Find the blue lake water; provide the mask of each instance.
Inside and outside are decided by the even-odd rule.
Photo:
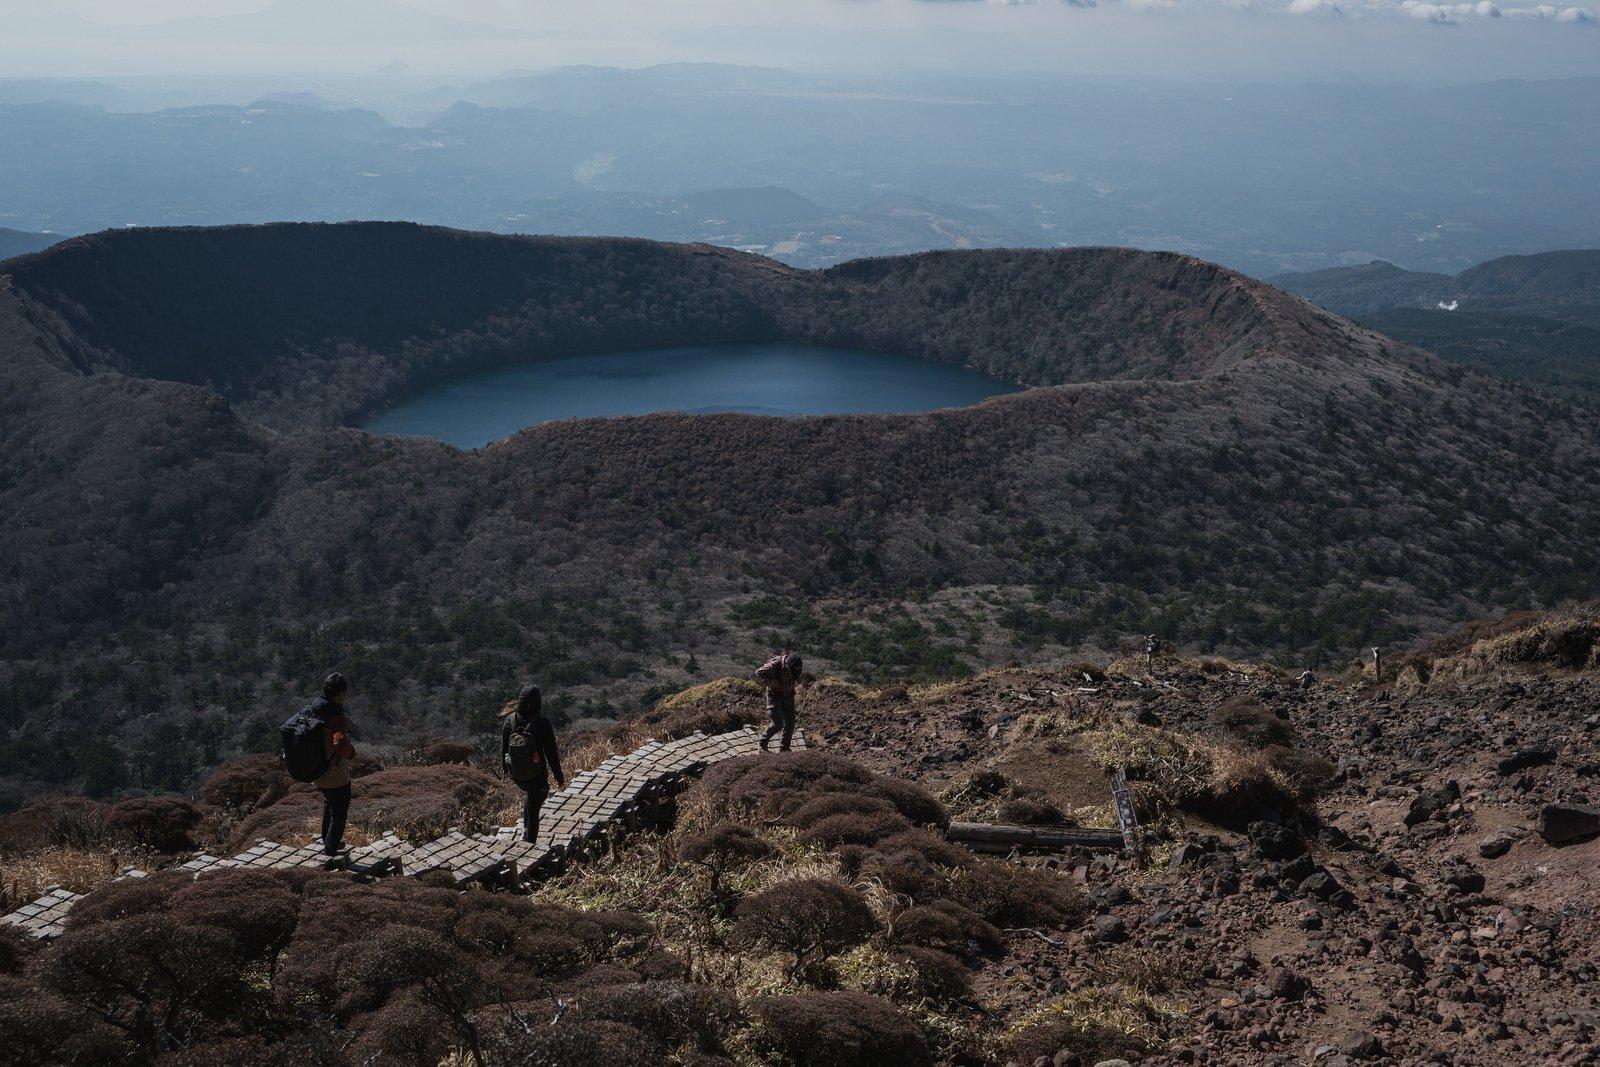
[[[919,359],[816,346],[778,343],[674,348],[568,358],[496,370],[436,385],[374,417],[364,428],[371,432],[435,438],[463,448],[476,448],[530,426],[558,419],[642,414],[667,411],[694,413],[741,412],[775,416],[910,412],[969,405],[990,396],[1018,391],[1019,387],[967,369]]]

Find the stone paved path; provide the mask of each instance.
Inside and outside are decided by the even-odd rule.
[[[332,866],[369,877],[445,872],[459,887],[475,882],[519,885],[556,872],[602,846],[608,831],[644,822],[689,779],[716,762],[761,752],[758,733],[748,728],[712,737],[698,733],[670,742],[650,741],[629,754],[611,757],[596,767],[573,776],[564,789],[551,794],[543,808],[538,841],[523,842],[521,823],[476,836],[453,830],[439,839],[415,847],[390,834],[352,851]],[[227,858],[200,852],[178,867],[197,876],[208,871],[239,867],[268,869],[325,868],[330,864],[316,843],[296,847],[262,839],[243,852]],[[42,939],[60,935],[71,907],[82,895],[53,886],[43,896],[0,919]],[[794,747],[805,748],[803,731],[795,731]],[[130,869],[122,877],[145,877],[145,872]]]

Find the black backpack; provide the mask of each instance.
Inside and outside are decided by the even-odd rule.
[[[542,769],[542,755],[534,732],[537,722],[529,721],[526,726],[519,728],[514,725],[508,740],[507,749],[509,772],[512,779],[520,785],[528,784],[540,777]]]
[[[329,769],[331,761],[326,754],[324,721],[316,715],[311,705],[307,705],[281,726],[283,752],[282,760],[290,776],[298,782],[313,782]]]

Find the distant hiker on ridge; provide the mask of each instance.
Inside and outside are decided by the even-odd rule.
[[[1299,687],[1301,691],[1308,691],[1315,685],[1316,681],[1313,671],[1308,668],[1299,677]]]
[[[755,680],[765,687],[771,725],[761,740],[762,750],[768,750],[773,737],[781,731],[780,751],[786,752],[790,750],[796,723],[796,689],[802,679],[803,665],[802,658],[786,650],[769,658],[755,673]]]
[[[341,673],[333,672],[325,679],[321,697],[302,709],[282,727],[284,765],[293,779],[314,784],[324,795],[324,803],[320,843],[325,854],[333,857],[343,851],[343,838],[352,797],[350,762],[356,754],[350,739],[350,723],[343,709],[348,696],[348,683]]]
[[[561,767],[553,726],[542,713],[541,690],[533,684],[522,689],[517,699],[503,707],[501,715],[507,719],[502,736],[502,762],[507,774],[525,793],[523,821],[523,840],[531,843],[537,839],[542,805],[550,793],[549,776],[553,771],[558,787],[565,787],[565,777]]]
[[[1144,651],[1147,659],[1147,669],[1153,670],[1153,660],[1159,649],[1159,641],[1156,635],[1150,634],[1146,639]]]

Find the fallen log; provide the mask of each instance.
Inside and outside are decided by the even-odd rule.
[[[946,840],[967,845],[977,851],[1008,852],[1015,849],[1062,850],[1076,847],[1095,849],[1122,849],[1124,842],[1121,831],[1055,826],[1028,826],[958,822],[952,822],[946,829]]]

